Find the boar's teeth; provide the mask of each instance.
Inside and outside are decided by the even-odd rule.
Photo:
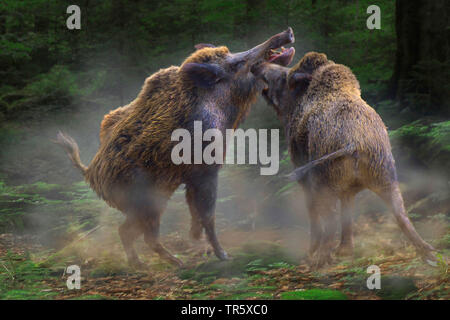
[[[270,49],[270,51],[272,54],[276,54],[277,55],[283,52],[283,49],[277,48],[279,49]]]

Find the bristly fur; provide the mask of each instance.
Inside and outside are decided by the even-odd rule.
[[[147,78],[137,98],[126,106],[120,107],[105,115],[100,127],[100,148],[87,168],[80,160],[78,147],[74,140],[65,134],[59,133],[56,142],[64,148],[75,166],[79,168],[92,189],[112,207],[119,209],[126,215],[126,221],[118,229],[130,265],[142,265],[132,245],[136,237],[143,233],[145,241],[163,258],[181,266],[181,261],[169,253],[158,241],[160,219],[169,198],[180,184],[186,184],[186,197],[191,215],[191,236],[196,239],[200,239],[204,230],[217,256],[221,259],[226,259],[227,255],[218,242],[214,227],[214,211],[217,191],[217,180],[219,164],[212,165],[174,164],[171,158],[171,152],[177,141],[171,141],[172,134],[176,129],[185,128],[193,135],[193,121],[201,121],[203,129],[216,128],[224,132],[228,128],[235,129],[245,117],[257,96],[256,80],[251,74],[249,69],[234,69],[229,66],[230,54],[226,47],[211,48],[206,47],[191,54],[180,67],[174,66],[159,71]],[[211,77],[214,87],[201,87],[201,78],[197,78],[199,69],[201,77],[203,70],[212,71]],[[227,79],[216,79],[214,71],[220,71]]]
[[[183,183],[186,187],[186,198],[191,216],[191,236],[199,239],[204,231],[217,257],[222,260],[227,259],[227,254],[220,245],[215,230],[215,210],[219,164],[174,164],[171,158],[173,148],[179,141],[172,141],[172,135],[176,129],[186,129],[193,138],[195,120],[201,122],[203,131],[217,128],[225,136],[226,129],[235,129],[247,114],[259,91],[258,81],[251,72],[251,67],[263,60],[269,50],[293,40],[293,32],[290,28],[249,51],[233,54],[225,47],[198,46],[198,50],[189,56],[180,67],[174,66],[159,71],[147,78],[137,98],[129,104],[112,111],[103,118],[100,131],[100,147],[87,169],[79,159],[78,147],[72,139],[61,134],[58,139],[94,191],[110,205],[125,214],[126,220],[119,228],[119,234],[130,264],[137,266],[142,265],[133,246],[134,241],[143,233],[145,242],[164,259],[179,266],[183,263],[166,250],[159,241],[159,231],[161,216],[171,195]]]
[[[178,128],[190,128],[194,119],[212,121],[221,129],[225,127],[236,128],[248,113],[250,105],[256,100],[257,91],[253,90],[243,95],[238,94],[232,95],[237,109],[230,107],[222,113],[215,110],[201,109],[199,98],[199,91],[181,70],[182,66],[187,63],[220,63],[230,51],[225,47],[211,48],[207,47],[193,53],[183,63],[181,67],[175,66],[163,69],[146,79],[145,83],[137,98],[128,105],[117,109],[106,115],[101,125],[100,137],[102,142],[99,150],[89,166],[86,175],[86,179],[97,193],[111,205],[120,208],[120,204],[113,202],[118,198],[112,195],[114,187],[125,185],[136,179],[136,175],[145,175],[154,185],[158,185],[158,189],[169,195],[188,177],[191,166],[183,165],[174,165],[170,157],[172,148],[178,142],[172,142],[170,138],[173,131]],[[214,113],[215,119],[205,119]]]
[[[330,261],[332,239],[336,229],[333,211],[338,199],[341,201],[342,238],[338,253],[349,252],[353,249],[351,211],[355,195],[364,189],[370,189],[380,196],[393,210],[394,215],[401,229],[426,259],[433,260],[434,256],[429,252],[435,249],[420,237],[406,214],[398,182],[394,160],[387,130],[381,118],[361,97],[359,82],[349,68],[327,59],[325,54],[310,52],[305,55],[295,66],[289,69],[267,64],[257,71],[268,81],[268,89],[265,94],[266,99],[275,109],[285,127],[291,159],[297,168],[290,176],[299,180],[306,192],[311,222],[311,240],[310,255],[315,254],[315,263],[319,266]],[[324,225],[323,231],[320,220]]]

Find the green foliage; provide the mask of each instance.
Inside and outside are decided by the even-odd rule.
[[[440,253],[437,253],[436,256],[437,260],[437,264],[441,278],[444,279],[448,280],[450,277],[450,269],[445,257]]]
[[[304,290],[294,291],[282,292],[280,296],[281,300],[346,300],[348,299],[346,295],[340,291],[327,289],[311,289],[309,290]]]
[[[360,80],[366,95],[375,98],[378,90],[384,87],[391,74],[395,45],[394,20],[394,2],[386,0],[377,2],[383,13],[383,25],[381,30],[371,31],[364,26],[367,15],[365,10],[372,3],[367,0],[343,3],[339,1],[317,1],[314,5],[308,1],[295,0],[287,2],[265,0],[261,2],[208,0],[178,0],[170,2],[137,1],[131,6],[122,1],[104,1],[96,5],[86,2],[79,5],[82,13],[89,12],[88,16],[82,15],[82,30],[68,31],[65,25],[67,3],[63,1],[28,0],[19,2],[11,0],[4,0],[0,8],[3,26],[0,30],[0,95],[8,106],[8,119],[20,116],[19,110],[30,108],[48,110],[48,104],[69,105],[72,100],[89,96],[112,95],[122,100],[126,96],[134,97],[136,85],[134,79],[139,78],[142,84],[142,78],[162,67],[179,63],[192,49],[197,42],[210,42],[218,45],[226,44],[235,51],[247,48],[290,25],[296,32],[298,55],[310,50],[325,51],[332,58],[353,68]],[[125,93],[130,82],[134,88],[132,93]]]
[[[24,90],[27,94],[35,96],[51,96],[60,98],[71,97],[80,94],[75,81],[74,75],[70,72],[66,66],[58,65],[54,65],[48,73],[42,75],[38,75],[35,80],[26,86]]]
[[[18,118],[33,118],[35,112],[40,112],[39,117],[48,116],[50,112],[54,112],[70,102],[73,98],[81,96],[82,92],[76,83],[75,75],[69,71],[68,66],[55,65],[47,73],[38,75],[23,88],[19,90],[9,92],[0,97],[1,100],[6,102],[6,110],[2,111],[11,119]]]
[[[210,283],[219,278],[224,278],[239,277],[255,273],[255,272],[281,268],[291,268],[295,262],[278,246],[268,243],[252,243],[248,244],[244,244],[240,251],[233,255],[232,259],[225,261],[211,261],[201,264],[194,269],[185,270],[181,271],[179,275],[181,279],[192,279],[204,283]]]
[[[13,231],[18,232],[37,233],[48,241],[59,239],[71,234],[76,234],[80,231],[92,229],[97,223],[98,211],[105,206],[86,185],[85,183],[66,186],[41,182],[15,186],[9,186],[0,180],[0,233]],[[46,232],[40,232],[44,227]],[[60,214],[64,211],[64,215]]]
[[[0,299],[11,299],[15,300],[22,299],[26,300],[35,299],[51,299],[58,293],[48,289],[42,284],[42,280],[50,277],[50,272],[48,268],[41,268],[34,262],[30,258],[27,254],[19,255],[8,252],[6,255],[1,257],[0,264]]]
[[[116,275],[123,275],[127,274],[128,270],[128,268],[126,264],[125,263],[121,264],[114,260],[114,261],[110,259],[105,258],[107,259],[102,259],[102,264],[97,267],[93,270],[91,271],[90,276],[93,277],[102,277]]]
[[[422,120],[417,120],[396,130],[391,132],[390,135],[392,138],[415,139],[427,139],[431,146],[436,146],[440,147],[445,150],[450,151],[450,121],[446,121],[438,122],[430,124]]]
[[[444,248],[450,249],[450,230],[439,240],[438,244]]]
[[[82,11],[82,30],[68,31],[65,25],[67,2],[60,0],[1,0],[0,8],[0,146],[16,146],[31,135],[28,129],[33,124],[41,132],[47,125],[46,121],[56,115],[61,115],[63,124],[83,122],[83,128],[91,127],[84,122],[91,117],[97,131],[100,117],[105,111],[126,103],[133,99],[146,77],[158,70],[173,64],[177,65],[194,50],[193,45],[202,42],[227,45],[233,52],[244,50],[264,40],[271,35],[292,25],[297,40],[294,45],[297,51],[294,63],[305,53],[312,50],[325,52],[331,60],[350,66],[360,81],[363,97],[376,108],[390,128],[399,128],[391,133],[394,146],[426,166],[448,168],[450,147],[450,122],[438,120],[410,122],[439,102],[424,85],[450,92],[448,74],[436,70],[449,70],[447,62],[423,61],[416,66],[408,83],[410,111],[399,115],[400,104],[394,100],[385,100],[385,92],[392,74],[396,46],[395,23],[395,0],[377,0],[382,12],[382,30],[366,29],[367,7],[374,3],[370,0],[344,1],[265,0],[261,1],[213,0],[133,1],[132,5],[123,1],[84,2],[79,4]],[[54,249],[55,244],[65,244],[99,224],[99,212],[107,206],[82,182],[66,186],[42,182],[40,177],[29,179],[36,183],[13,186],[0,181],[0,233],[13,232],[38,236],[40,241]],[[255,298],[271,299],[278,289],[272,285],[256,286],[251,281],[271,279],[266,272],[280,271],[293,272],[297,263],[277,246],[266,243],[262,245],[245,245],[233,255],[233,260],[223,262],[212,259],[191,269],[178,271],[179,277],[204,286],[208,289],[194,294],[191,298],[204,299],[212,292],[220,291],[219,299]],[[0,299],[51,299],[56,294],[38,285],[44,279],[52,278],[50,266],[61,268],[65,256],[52,251],[40,264],[26,256],[6,255],[0,259]],[[297,187],[297,183],[289,183],[282,177],[293,168],[286,150],[281,158],[279,176],[265,177],[262,185],[270,185],[258,204],[262,208],[268,203],[282,203]],[[381,298],[402,300],[415,290],[410,278],[398,281],[394,279],[382,281]],[[312,289],[281,293],[281,299],[346,299],[344,294],[335,290]],[[129,271],[126,266],[101,255],[102,263],[88,270],[91,277],[119,276]],[[365,259],[346,269],[343,278],[348,288],[365,290]],[[275,128],[281,126],[273,113],[252,112],[249,125],[253,127]],[[239,195],[228,194],[218,199],[218,208],[230,206],[238,201]],[[182,190],[175,195],[183,198],[169,208],[183,212],[187,210]],[[250,170],[240,167],[235,172],[259,183]],[[231,285],[214,283],[217,279],[238,277],[238,283]],[[76,110],[80,104],[97,111],[92,117]],[[442,258],[439,264],[440,274],[448,277],[448,266]],[[439,241],[440,247],[449,248],[449,237],[447,233]],[[104,299],[102,295],[81,295],[78,299]],[[166,264],[151,266],[158,272],[168,269]],[[220,180],[227,179],[230,172],[221,171]],[[31,143],[32,155],[36,154],[36,139]],[[40,160],[50,164],[51,171],[53,163],[43,156]],[[425,211],[416,205],[418,218]],[[34,174],[39,170],[30,170]]]
[[[252,284],[249,278],[245,278],[234,284],[226,285],[222,285],[212,284],[208,285],[208,291],[204,293],[193,294],[193,298],[198,299],[206,299],[209,295],[215,291],[219,291],[222,293],[218,295],[217,294],[216,299],[223,300],[238,300],[251,298],[264,299],[273,299],[273,295],[277,288],[274,286],[260,286]]]
[[[449,173],[450,155],[450,121],[437,121],[433,119],[428,119],[424,118],[403,126],[389,133],[393,145],[394,155],[400,159],[405,158],[419,162],[430,168],[445,169]]]

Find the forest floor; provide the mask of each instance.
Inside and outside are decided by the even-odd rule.
[[[422,261],[400,233],[390,216],[384,214],[367,217],[360,214],[355,223],[355,253],[353,258],[337,259],[334,264],[312,272],[304,259],[309,238],[307,230],[299,226],[280,228],[261,226],[253,230],[234,227],[219,228],[219,237],[233,258],[227,261],[219,261],[216,257],[205,254],[205,243],[195,244],[188,240],[186,219],[178,231],[164,232],[161,242],[185,264],[183,268],[177,268],[164,262],[146,248],[143,240],[139,240],[136,247],[142,259],[148,266],[148,270],[140,271],[128,268],[116,229],[123,217],[119,213],[107,208],[82,182],[68,187],[38,183],[37,184],[12,187],[1,184],[0,201],[0,299],[450,299],[450,274],[446,257],[450,256],[448,216],[440,215],[426,218],[414,223],[422,234],[432,227],[433,233],[432,243],[439,248],[440,260],[435,268]],[[81,269],[81,289],[68,290],[66,267],[76,264]],[[381,272],[381,289],[368,290],[367,285],[367,267],[377,265]]]

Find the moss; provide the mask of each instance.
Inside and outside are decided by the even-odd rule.
[[[348,299],[346,295],[340,291],[327,289],[309,289],[311,290],[294,291],[290,291],[281,293],[280,298],[283,300],[346,300]]]
[[[191,298],[195,300],[205,300],[209,299],[210,293],[208,292],[201,292],[203,293],[198,293],[192,294]]]
[[[199,264],[196,268],[188,270],[184,270],[179,273],[180,279],[192,279],[204,283],[209,283],[213,281],[217,278],[226,278],[246,276],[256,272],[284,267],[290,267],[296,263],[279,246],[266,242],[252,243],[244,244],[241,251],[235,253],[232,259],[225,261],[212,260],[205,263]]]
[[[216,298],[222,300],[243,300],[251,298],[264,299],[272,299],[274,294],[270,293],[261,293],[251,292],[247,292],[245,293],[239,293],[228,295],[222,295]]]
[[[104,277],[118,275],[126,275],[129,271],[129,269],[127,265],[123,262],[121,263],[117,261],[106,258],[102,258],[98,265],[98,266],[91,271],[90,274],[91,277]]]
[[[411,278],[396,276],[384,276],[381,280],[381,289],[375,291],[375,294],[386,300],[399,300],[406,299],[407,295],[418,290],[414,282]]]
[[[43,284],[43,280],[47,280],[54,277],[50,273],[50,269],[40,267],[38,264],[31,260],[29,254],[16,255],[18,254],[7,253],[6,255],[1,257],[0,272],[0,299],[50,299],[59,293],[54,291]]]
[[[26,193],[44,193],[57,190],[61,188],[61,186],[56,184],[50,184],[43,182],[35,182],[37,183],[30,184],[23,188]]]
[[[212,284],[208,287],[212,290],[226,290],[230,287],[228,285],[220,284]]]
[[[13,289],[15,290],[10,290],[0,295],[0,298],[4,300],[34,300],[51,299],[55,297],[58,293],[56,292],[44,291],[40,289]]]

